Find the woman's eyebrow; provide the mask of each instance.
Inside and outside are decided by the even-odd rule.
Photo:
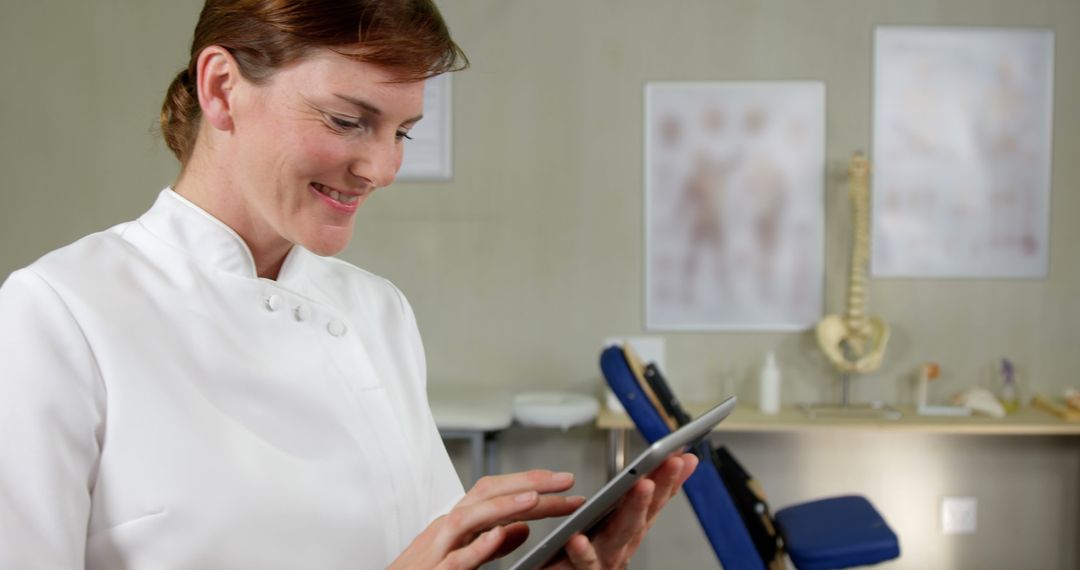
[[[335,94],[336,97],[347,102],[376,116],[381,116],[383,113],[381,109],[374,105],[363,100],[348,95],[340,94]],[[405,121],[402,124],[416,123],[424,116],[422,114]]]

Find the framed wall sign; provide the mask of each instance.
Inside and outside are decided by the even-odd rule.
[[[408,133],[412,140],[406,142],[403,162],[396,179],[403,181],[429,181],[450,180],[452,176],[452,83],[451,74],[446,73],[427,80],[425,87],[424,102],[424,118]]]

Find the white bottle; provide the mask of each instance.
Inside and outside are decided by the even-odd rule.
[[[762,413],[772,415],[777,414],[780,410],[780,385],[781,381],[780,372],[774,353],[770,350],[767,354],[764,364],[760,372],[759,385],[759,408]]]

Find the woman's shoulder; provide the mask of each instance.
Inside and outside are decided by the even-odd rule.
[[[133,222],[126,222],[104,230],[87,235],[69,244],[48,252],[27,266],[23,270],[33,273],[48,283],[56,285],[67,283],[84,283],[112,275],[110,270],[120,263],[127,263],[136,252],[122,236]]]

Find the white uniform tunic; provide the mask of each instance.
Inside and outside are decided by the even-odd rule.
[[[425,392],[425,363],[413,313],[402,294],[387,281],[336,259],[319,257],[296,245],[285,260],[278,281],[257,278],[250,251],[234,231],[167,188],[143,217],[71,244],[10,275],[0,291],[0,568],[181,569],[314,569],[386,567],[431,520],[447,511],[464,494],[430,415]]]

